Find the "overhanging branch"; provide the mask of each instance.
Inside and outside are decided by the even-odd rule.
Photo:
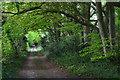
[[[67,17],[69,17],[73,18],[76,22],[86,26],[89,27],[96,29],[99,29],[97,27],[89,23],[85,23],[82,21],[80,21],[77,17],[70,15],[72,14],[66,13],[64,11],[50,10],[48,10],[40,7],[45,3],[45,2],[40,5],[40,6],[28,8],[22,11],[20,11],[19,14],[21,14],[31,11],[39,9],[41,9],[45,11],[45,13],[51,12],[49,13],[56,13],[63,14]],[[17,15],[18,13],[6,12],[2,12],[5,13]]]
[[[21,14],[34,10],[41,9],[41,6],[46,2],[43,2],[43,4],[42,2],[40,6],[28,8],[16,13],[10,12],[4,12],[4,11],[1,13],[5,13],[17,15],[18,13]]]
[[[76,22],[89,27],[96,29],[99,29],[97,27],[89,23],[85,23],[82,21],[81,21],[75,17],[69,14],[62,11],[51,10],[47,10],[44,12],[48,12],[55,13],[64,14],[65,16],[70,17],[74,19],[75,19]]]

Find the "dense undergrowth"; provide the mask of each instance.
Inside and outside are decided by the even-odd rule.
[[[120,73],[118,72],[119,66],[117,62],[117,60],[115,64],[115,60],[110,60],[117,56],[112,56],[112,58],[109,57],[109,59],[105,58],[100,58],[98,59],[100,55],[96,57],[95,55],[94,58],[98,58],[93,60],[91,60],[91,58],[93,54],[88,54],[84,56],[80,56],[86,52],[80,53],[81,51],[78,50],[82,50],[87,47],[83,46],[84,45],[78,45],[82,43],[80,42],[78,37],[80,36],[70,36],[72,37],[67,37],[67,38],[62,40],[58,42],[54,42],[47,47],[45,51],[48,50],[47,52],[42,52],[45,54],[46,54],[49,59],[54,63],[61,68],[63,68],[67,70],[69,72],[75,74],[79,76],[84,76],[82,77],[86,76],[94,78],[120,78]],[[89,52],[91,48],[91,51],[93,47],[90,47],[89,50]],[[98,50],[93,50],[94,52]],[[98,44],[100,43],[96,43],[94,44]]]
[[[2,67],[2,76],[3,80],[5,78],[16,78],[20,75],[18,75],[19,71],[22,67],[23,63],[26,58],[26,55],[21,54],[23,55],[21,55],[20,53],[19,57],[10,59],[5,62],[3,62]]]
[[[68,72],[73,73],[80,76],[84,76],[82,77],[86,76],[94,78],[120,78],[119,76],[118,69],[118,65],[115,65],[111,63],[103,62],[105,61],[99,62],[101,61],[97,62],[90,62],[86,61],[82,62],[82,60],[80,60],[85,58],[80,58],[78,54],[76,53],[63,53],[62,52],[61,57],[58,57],[54,56],[49,59],[61,68],[65,68]],[[66,55],[67,54],[69,55]]]

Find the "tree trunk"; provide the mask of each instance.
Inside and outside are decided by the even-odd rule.
[[[85,5],[84,3],[82,7],[83,11],[82,9],[82,14],[84,18],[84,22],[88,22],[89,24],[90,18],[90,3],[86,3]],[[84,42],[89,42],[90,40],[88,37],[89,32],[90,34],[90,30],[89,26],[83,26],[83,30]]]
[[[107,38],[108,40],[107,30],[105,29],[107,29],[104,22],[102,11],[102,7],[101,2],[97,2],[96,5],[97,14],[98,22],[99,26],[98,24],[99,28],[99,30],[102,42],[103,45],[107,45],[106,40]],[[103,49],[104,55],[107,56],[106,54],[107,52],[107,47],[104,46]]]
[[[83,26],[84,34],[83,32],[84,38],[84,42],[89,42],[91,40],[88,38],[88,34],[90,33],[90,28],[86,26]]]
[[[113,45],[115,45],[115,13],[114,6],[110,5],[109,6],[109,34],[110,40],[111,50],[113,50]]]

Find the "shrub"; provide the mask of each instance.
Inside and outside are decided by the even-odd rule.
[[[80,41],[79,36],[68,36],[70,37],[66,37],[66,39],[60,39],[62,40],[58,42],[54,42],[50,44],[47,48],[49,52],[50,57],[52,55],[60,56],[62,53],[69,52],[78,52],[80,49],[80,45],[79,47]]]

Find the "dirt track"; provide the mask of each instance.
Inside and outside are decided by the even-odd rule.
[[[72,75],[68,73],[67,73],[54,65],[48,61],[46,57],[39,53],[30,53],[27,58],[23,65],[23,67],[19,74],[19,77],[22,78],[77,78],[77,77]],[[37,56],[34,55],[38,54],[37,55]]]

